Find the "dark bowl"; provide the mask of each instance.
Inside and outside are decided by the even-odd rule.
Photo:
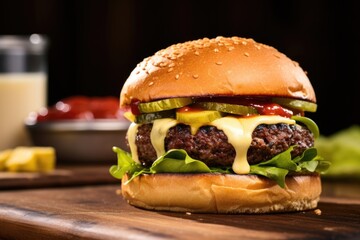
[[[125,139],[126,133],[130,123],[125,121],[113,120],[94,120],[90,121],[76,120],[71,120],[55,121],[32,123],[25,123],[34,145],[39,146],[51,146],[55,148],[58,163],[116,163],[117,159],[116,154],[112,151],[112,147],[115,146],[128,150]]]

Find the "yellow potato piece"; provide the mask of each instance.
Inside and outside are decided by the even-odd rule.
[[[32,147],[32,149],[34,152],[37,159],[38,166],[38,170],[44,172],[53,170],[55,167],[56,158],[55,149],[52,147]]]
[[[29,172],[34,172],[38,170],[36,157],[34,151],[29,148],[25,147],[18,147],[13,150],[13,151],[8,159],[5,163],[5,166],[8,171],[15,172],[24,172],[22,171]]]
[[[8,157],[4,161],[4,166],[5,170],[13,172],[47,172],[52,170],[55,168],[56,158],[55,149],[52,147],[17,147],[11,151]]]
[[[12,149],[8,149],[0,151],[0,171],[6,170],[5,169],[5,163],[10,156],[12,152]]]

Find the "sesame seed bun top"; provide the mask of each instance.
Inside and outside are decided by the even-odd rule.
[[[212,39],[206,38],[173,45],[157,52],[153,56],[146,58],[133,70],[123,86],[120,97],[120,107],[129,106],[133,99],[147,102],[159,99],[178,97],[230,96],[263,96],[286,97],[316,102],[316,97],[312,86],[307,76],[298,63],[292,60],[272,47],[253,41],[255,40],[236,37],[219,37]]]

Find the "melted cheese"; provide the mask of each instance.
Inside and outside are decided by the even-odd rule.
[[[151,142],[156,152],[157,156],[158,157],[159,157],[165,154],[165,138],[169,129],[174,126],[178,124],[178,121],[174,119],[170,118],[165,118],[163,119],[158,119],[153,122],[153,128],[152,128],[150,136]]]
[[[234,147],[236,154],[234,162],[232,167],[234,172],[238,174],[246,174],[250,172],[250,167],[247,160],[247,152],[250,145],[252,141],[252,133],[258,125],[263,124],[273,124],[282,123],[293,124],[296,122],[290,119],[278,116],[257,116],[255,117],[238,118],[230,117],[226,117],[218,119],[212,122],[211,125],[216,126],[220,130],[224,131],[224,132],[228,138],[228,142]]]
[[[278,116],[256,116],[254,117],[237,118],[233,117],[225,117],[212,121],[214,122],[203,124],[206,125],[212,125],[223,131],[226,135],[230,144],[234,147],[236,154],[234,162],[232,167],[234,172],[238,174],[248,174],[250,171],[250,167],[247,160],[247,152],[252,140],[252,133],[259,124],[276,124],[278,123],[295,124],[295,120]],[[165,153],[165,138],[169,129],[179,123],[177,120],[169,118],[162,119],[159,119],[154,121],[150,136],[151,142],[155,150],[158,158]],[[137,132],[138,124],[132,123],[129,128],[128,133],[128,139],[133,160],[139,163],[137,148],[135,142]],[[193,130],[199,128],[198,123],[192,130],[192,135],[195,134]]]
[[[134,123],[131,123],[128,129],[127,133],[127,137],[130,149],[132,155],[132,159],[136,162],[140,164],[140,162],[138,158],[138,152],[137,147],[135,142],[136,140],[137,131],[140,124],[137,124],[133,122]]]
[[[251,138],[249,143],[247,135],[247,129],[244,129],[243,125],[238,118],[230,117],[223,117],[212,122],[211,125],[215,126],[218,129],[223,131],[227,137],[229,142],[234,148],[236,153],[235,158],[233,165],[233,169],[235,173],[241,174],[245,174],[250,172],[250,167],[247,161],[247,150],[251,142]]]

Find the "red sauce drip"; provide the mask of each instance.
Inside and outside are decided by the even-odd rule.
[[[291,110],[284,108],[278,104],[274,103],[267,103],[265,104],[254,104],[253,107],[255,107],[260,115],[278,115],[284,117],[291,118],[292,115],[293,117],[293,113]]]
[[[130,108],[133,115],[140,115],[141,113],[139,109],[140,100],[136,99],[134,99],[131,101]]]

